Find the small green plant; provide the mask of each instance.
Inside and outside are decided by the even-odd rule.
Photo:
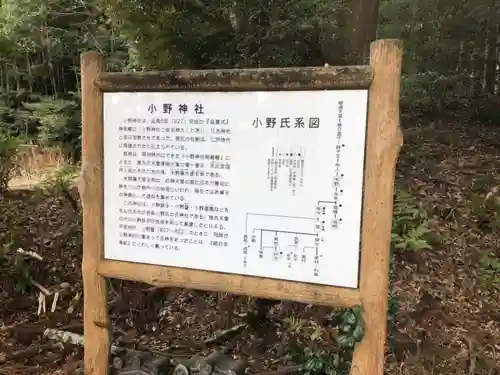
[[[78,203],[71,193],[78,171],[77,167],[69,165],[66,165],[44,176],[40,183],[40,187],[45,193],[56,196],[62,196],[67,199],[75,212],[79,212]]]
[[[74,182],[77,175],[78,171],[77,167],[69,165],[65,165],[65,166],[45,175],[41,181],[41,185],[42,189],[46,190],[52,193],[59,194],[66,190],[70,189]]]
[[[291,317],[284,320],[290,340],[290,355],[292,360],[300,366],[299,373],[303,375],[348,375],[350,372],[354,350],[357,344],[361,342],[364,336],[364,323],[361,306],[357,306],[349,309],[334,313],[331,318],[331,326],[324,327],[312,321]]]
[[[432,233],[429,227],[429,221],[426,210],[421,204],[417,203],[413,197],[406,192],[400,190],[395,197],[392,225],[392,245],[394,249],[415,250],[429,249],[433,247],[430,242]]]
[[[16,166],[16,160],[19,149],[21,143],[19,139],[13,137],[8,134],[0,128],[0,193],[5,192],[8,188],[8,184],[11,178]]]
[[[480,259],[479,263],[481,270],[481,276],[484,283],[487,287],[491,287],[500,290],[500,258],[496,256],[488,255]]]

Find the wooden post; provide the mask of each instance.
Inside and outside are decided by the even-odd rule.
[[[384,358],[387,333],[388,285],[395,169],[398,155],[403,142],[403,138],[399,125],[400,78],[402,65],[402,42],[394,40],[380,40],[372,43],[370,54],[370,63],[373,73],[373,80],[369,90],[367,141],[365,168],[364,203],[363,217],[360,289],[366,327],[364,339],[355,352],[351,374],[356,375],[382,375],[384,371]]]
[[[109,364],[109,335],[108,328],[107,291],[105,278],[97,273],[98,265],[104,255],[103,213],[104,196],[103,191],[103,94],[93,83],[103,69],[103,59],[101,55],[95,52],[89,52],[81,55],[82,111],[82,172],[80,184],[80,192],[83,209],[83,266],[84,302],[84,356],[85,374],[92,375],[107,375]]]

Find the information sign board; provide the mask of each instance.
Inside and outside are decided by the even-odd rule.
[[[82,106],[82,169],[79,189],[83,208],[84,360],[86,374],[108,375],[110,339],[106,277],[137,281],[160,287],[179,287],[338,307],[362,306],[365,330],[362,342],[355,348],[350,375],[383,375],[388,303],[388,278],[395,168],[402,141],[399,119],[400,78],[402,63],[402,44],[394,40],[378,40],[370,46],[370,65],[251,69],[181,70],[158,72],[105,72],[104,56],[94,52],[84,53],[81,58]]]
[[[367,97],[367,90],[322,90],[318,91],[228,92],[104,93],[104,206],[105,258],[109,259],[264,277],[336,286],[358,288]]]

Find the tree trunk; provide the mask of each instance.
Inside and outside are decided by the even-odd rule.
[[[5,67],[6,86],[6,90],[7,92],[11,91],[10,80],[9,73],[8,75],[9,70],[9,66],[8,62],[6,62]]]
[[[344,64],[367,64],[369,61],[369,49],[370,43],[376,39],[376,33],[378,20],[379,0],[348,0],[347,6],[342,17],[342,35],[345,43],[344,52]]]
[[[0,61],[0,90],[3,91],[4,91],[5,87],[4,76],[4,62],[2,61]]]
[[[26,48],[25,55],[26,63],[26,67],[28,78],[27,76],[29,87],[30,92],[33,92],[33,78],[31,68],[31,64],[28,51]]]
[[[60,74],[59,72],[60,80],[63,92],[65,92],[67,91],[65,75],[66,71],[64,66],[59,65],[60,69]]]
[[[459,49],[458,60],[456,70],[459,73],[461,73],[465,71],[467,69],[464,69],[465,51],[465,43],[464,41],[460,41],[459,44]]]
[[[21,82],[20,78],[21,76],[17,62],[15,59],[14,64],[15,79],[16,85],[16,90],[18,93],[21,92],[22,88]]]
[[[483,85],[482,86],[483,68],[483,62],[481,56],[480,49],[476,47],[477,48],[473,48],[473,52],[471,56],[472,83],[471,88],[471,93],[474,98],[481,94]]]
[[[490,6],[490,10],[488,19],[487,30],[487,36],[485,40],[486,47],[485,50],[484,79],[484,93],[493,95],[495,93],[496,79],[496,73],[498,61],[497,48],[496,44],[498,36],[498,27],[495,23],[495,14],[494,10],[495,6],[494,1]]]

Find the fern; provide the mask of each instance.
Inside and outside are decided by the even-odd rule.
[[[392,225],[392,246],[396,249],[410,250],[417,251],[415,250],[431,249],[430,236],[432,232],[429,227],[429,221],[427,212],[421,204],[417,203],[413,197],[406,192],[400,190],[395,197]]]

